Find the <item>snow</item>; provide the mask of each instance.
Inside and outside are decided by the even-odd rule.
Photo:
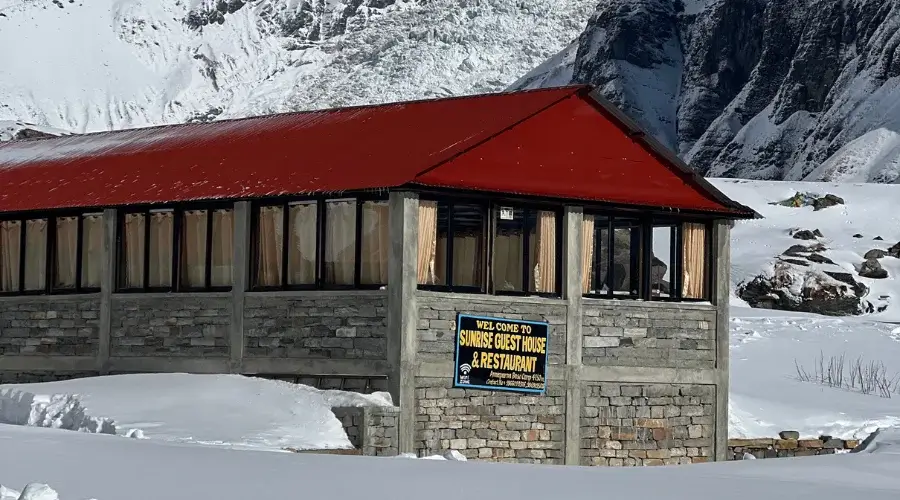
[[[805,179],[812,181],[825,181],[855,183],[862,183],[871,182],[900,184],[900,134],[894,131],[883,128],[877,128],[849,142],[825,162],[811,172]]]
[[[522,464],[497,464],[435,460],[416,460],[304,454],[283,454],[242,451],[161,442],[118,439],[113,437],[12,426],[0,426],[0,441],[5,452],[0,455],[0,481],[9,488],[21,488],[34,481],[50,485],[62,500],[96,499],[101,500],[195,500],[202,498],[237,500],[256,498],[366,498],[377,500],[424,498],[431,500],[458,500],[461,490],[478,492],[480,496],[533,500],[550,498],[595,499],[600,484],[605,498],[653,498],[711,500],[726,497],[738,500],[765,498],[810,498],[836,500],[848,497],[893,500],[900,492],[900,456],[884,446],[871,453],[664,467],[628,468],[553,467]]]
[[[307,386],[236,375],[193,375],[177,374],[134,374],[87,378],[36,384],[0,385],[0,423],[64,429],[103,434],[114,434],[157,441],[190,443],[237,448],[281,451],[288,447],[296,449],[339,449],[352,447],[340,422],[331,412],[331,408],[345,406],[391,406],[390,394],[384,393],[365,395],[339,391],[321,391]]]

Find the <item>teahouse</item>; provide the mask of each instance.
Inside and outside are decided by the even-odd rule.
[[[145,372],[243,373],[359,390],[388,389],[400,407],[394,447],[401,452],[435,453],[455,448],[471,458],[593,465],[636,465],[723,460],[727,451],[729,231],[732,220],[757,216],[752,210],[725,197],[588,86],[410,102],[12,142],[0,147],[0,382],[45,380],[110,373]]]

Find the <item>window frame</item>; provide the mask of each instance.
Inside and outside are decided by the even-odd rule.
[[[0,291],[0,296],[8,297],[15,296],[26,296],[96,294],[100,292],[100,287],[83,287],[84,217],[89,216],[103,215],[103,209],[81,209],[29,214],[25,213],[14,216],[6,216],[0,217],[0,222],[19,222],[21,229],[19,241],[18,278],[18,291]],[[26,244],[27,240],[26,233],[26,221],[46,219],[47,223],[47,232],[45,240],[45,261],[44,270],[45,280],[43,288],[39,290],[25,290]],[[59,287],[55,286],[58,269],[57,257],[58,253],[58,244],[57,221],[62,218],[76,218],[77,222],[76,234],[75,281],[75,287]]]
[[[429,201],[437,203],[437,209],[439,214],[441,204],[446,204],[448,208],[447,239],[445,253],[446,266],[445,273],[447,284],[417,284],[417,289],[429,291],[452,293],[485,294],[491,280],[491,268],[490,263],[493,246],[493,241],[490,230],[491,224],[492,209],[489,201],[477,198],[465,197],[419,196],[419,201]],[[453,205],[473,205],[478,206],[482,209],[485,216],[482,222],[482,234],[485,254],[480,263],[483,273],[482,284],[478,286],[462,285],[453,285],[453,236],[454,232],[453,213]]]
[[[348,193],[340,196],[319,195],[303,197],[284,197],[252,200],[250,209],[249,286],[250,292],[304,291],[317,290],[380,290],[388,284],[361,284],[362,268],[363,204],[367,202],[389,202],[389,194],[385,192]],[[354,256],[354,275],[353,284],[325,284],[325,247],[327,223],[327,201],[355,201]],[[316,209],[316,258],[314,283],[302,284],[288,284],[290,236],[286,230],[290,224],[290,209],[291,205],[314,202]],[[261,207],[280,207],[282,211],[282,245],[280,285],[259,285],[259,229],[260,211]]]
[[[498,296],[527,297],[561,298],[564,285],[563,278],[562,253],[564,249],[563,227],[564,207],[534,202],[491,202],[489,225],[491,229],[489,244],[490,251],[488,259],[489,279],[492,294]],[[494,241],[496,237],[497,224],[500,208],[522,209],[524,218],[522,243],[523,247],[522,278],[524,291],[496,291],[493,276],[494,254]],[[532,228],[537,232],[538,215],[541,211],[554,213],[555,217],[555,263],[555,292],[543,292],[529,291],[532,263],[535,256],[530,250],[530,235]],[[529,218],[533,215],[534,226],[529,225]]]
[[[124,294],[169,293],[215,293],[232,291],[233,286],[211,286],[212,271],[213,213],[217,210],[232,210],[234,224],[238,223],[235,214],[235,202],[224,202],[131,206],[117,209],[115,248],[116,255],[114,272],[115,278],[115,293]],[[184,214],[191,211],[206,211],[205,261],[204,286],[200,287],[183,286],[181,282],[182,249]],[[149,286],[150,274],[150,262],[148,258],[151,245],[150,238],[151,228],[150,219],[152,214],[161,211],[169,211],[173,212],[172,247],[172,268],[171,285],[161,287]],[[124,279],[126,275],[125,242],[125,226],[126,216],[140,213],[144,218],[143,265],[143,283],[141,287],[124,287]],[[232,267],[237,268],[236,263],[232,262]]]

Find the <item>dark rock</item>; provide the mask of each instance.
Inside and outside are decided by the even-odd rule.
[[[783,262],[777,262],[772,276],[761,275],[748,282],[740,284],[737,291],[739,297],[746,301],[751,307],[801,312],[808,312],[833,316],[859,315],[866,310],[862,298],[868,290],[863,284],[856,282],[849,273],[834,273],[809,270],[798,271]],[[797,282],[801,285],[799,293],[795,291]]]
[[[818,229],[816,229],[813,231],[813,235],[819,238],[822,238],[823,236],[822,232]]]
[[[807,267],[811,266],[809,262],[804,260],[787,258],[781,258],[782,261],[788,263],[806,267]]]
[[[881,236],[877,236],[873,238],[873,240],[882,241],[883,241],[883,238]]]
[[[872,259],[879,259],[883,258],[888,255],[887,251],[880,249],[874,249],[867,251],[863,258],[867,260]]]
[[[817,253],[814,253],[807,257],[809,261],[818,263],[827,264],[834,264],[834,262],[830,259]]]
[[[861,266],[859,272],[860,276],[873,279],[883,279],[888,277],[888,273],[881,265],[877,259],[867,259]]]
[[[863,238],[863,235],[858,233],[857,233],[853,235],[853,238]]]
[[[856,281],[851,273],[842,272],[824,271],[825,274],[834,279],[850,286],[854,291],[858,297],[864,297],[868,292],[868,288],[863,284]]]
[[[830,194],[826,194],[824,197],[816,199],[813,203],[814,211],[818,211],[832,206],[841,205],[845,204],[843,198]]]
[[[798,431],[783,431],[779,433],[780,438],[785,440],[789,439],[794,440],[799,440],[800,436]]]
[[[888,249],[888,255],[889,255],[896,258],[900,258],[900,242],[899,242]]]
[[[805,230],[800,230],[793,233],[792,236],[794,239],[805,240],[812,240],[817,237],[813,231]]]
[[[802,245],[801,244],[793,245],[784,251],[782,255],[785,255],[795,257],[804,257],[800,254],[818,252],[826,250],[825,244],[817,243],[810,246]]]

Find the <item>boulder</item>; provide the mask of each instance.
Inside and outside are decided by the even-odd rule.
[[[853,235],[853,238],[863,238],[863,235],[858,233],[857,233]]]
[[[813,205],[814,211],[818,211],[832,206],[841,205],[845,204],[844,200],[836,195],[830,194],[826,194],[824,197],[818,198],[813,201]]]
[[[800,436],[800,435],[798,431],[783,431],[779,433],[780,438],[784,440],[799,440]]]
[[[793,232],[792,236],[794,239],[805,240],[813,240],[817,237],[814,232],[809,230],[804,229]]]
[[[863,258],[867,260],[872,259],[880,259],[888,255],[887,251],[880,249],[874,249],[867,251]]]
[[[867,259],[861,266],[859,270],[859,275],[863,277],[874,279],[883,279],[888,277],[888,273],[881,265],[877,259]]]
[[[865,311],[868,303],[864,304],[862,299],[869,290],[866,286],[855,281],[850,273],[839,273],[825,272],[814,269],[802,269],[778,260],[771,275],[761,275],[738,286],[737,294],[752,307],[800,312],[808,312],[833,316],[858,315]]]
[[[877,236],[872,239],[874,240],[883,241],[883,238],[881,236]]]
[[[834,262],[830,259],[817,253],[814,253],[807,257],[809,261],[818,263],[827,264],[834,264]]]
[[[889,248],[887,252],[888,254],[889,255],[896,258],[900,258],[900,242],[898,242],[898,243]]]
[[[810,246],[808,246],[799,244],[793,245],[783,252],[782,256],[783,255],[794,257],[806,257],[800,254],[818,252],[826,250],[826,246],[820,243],[816,243]]]
[[[781,257],[780,259],[784,262],[788,263],[805,267],[809,267],[810,265],[809,261],[799,259],[789,258],[785,258]]]

